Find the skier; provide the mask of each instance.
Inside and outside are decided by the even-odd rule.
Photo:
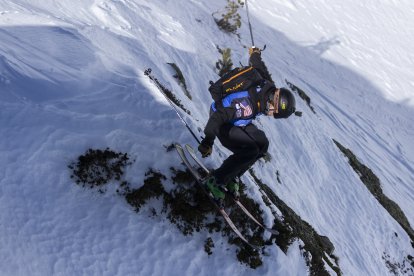
[[[276,88],[269,72],[261,57],[261,50],[254,46],[249,49],[249,65],[257,71],[262,78],[260,85],[248,88],[248,91],[236,92],[227,96],[222,99],[221,103],[213,102],[211,109],[210,117],[204,130],[205,137],[201,142],[198,149],[203,158],[208,157],[212,152],[212,148],[216,136],[223,146],[234,153],[226,159],[218,169],[214,170],[204,183],[218,204],[222,206],[224,202],[225,192],[229,191],[236,198],[240,197],[237,178],[246,172],[257,160],[265,155],[268,149],[269,142],[264,132],[258,129],[252,122],[255,117],[262,114],[272,116],[275,118],[288,118],[291,114],[295,112],[295,99],[292,93],[286,88]]]

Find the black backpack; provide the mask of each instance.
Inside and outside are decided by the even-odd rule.
[[[245,91],[251,87],[260,85],[264,79],[256,69],[251,66],[244,67],[238,67],[229,71],[225,74],[218,80],[215,82],[210,81],[209,91],[213,99],[217,103],[221,103],[221,100],[228,95],[236,92]]]

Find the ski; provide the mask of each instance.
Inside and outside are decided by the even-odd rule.
[[[194,177],[197,183],[204,193],[208,196],[210,200],[223,217],[224,218],[226,222],[237,236],[244,242],[255,250],[260,250],[260,247],[259,247],[248,242],[248,241],[239,230],[235,225],[224,209],[217,205],[217,204],[212,197],[208,191],[206,190],[202,181],[203,179],[200,175],[198,171],[192,166],[190,162],[187,158],[183,148],[180,144],[175,144],[175,149],[176,147],[177,152],[184,163]]]
[[[230,194],[233,200],[248,217],[260,227],[265,230],[271,233],[276,235],[280,233],[277,230],[269,228],[265,226],[256,219],[247,209],[239,200],[235,198],[229,193],[227,194]],[[208,174],[211,172],[205,167],[205,166],[198,158],[196,155],[194,150],[190,145],[186,144],[185,147],[189,154],[196,163]]]

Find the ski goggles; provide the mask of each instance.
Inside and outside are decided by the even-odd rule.
[[[274,95],[269,95],[269,98],[267,102],[267,108],[266,106],[267,115],[273,115],[276,119],[277,115],[279,106],[279,101],[280,89],[276,89],[275,93],[272,94]],[[273,105],[270,103],[273,102]]]

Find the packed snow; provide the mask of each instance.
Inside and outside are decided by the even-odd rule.
[[[142,73],[150,67],[159,80],[170,88],[192,114],[180,113],[199,137],[207,120],[211,99],[207,90],[209,80],[216,80],[215,63],[220,57],[216,47],[231,48],[233,64],[248,64],[247,48],[251,43],[245,10],[239,10],[242,20],[240,39],[219,30],[211,14],[225,7],[227,1],[60,0],[1,0],[0,5],[0,225],[0,275],[306,275],[308,269],[299,249],[300,241],[294,242],[286,255],[276,246],[272,247],[262,266],[254,270],[237,261],[234,250],[219,233],[211,235],[217,248],[209,257],[203,249],[204,240],[210,235],[206,230],[186,237],[166,219],[134,212],[129,205],[111,190],[102,195],[75,185],[70,178],[69,164],[89,148],[109,148],[130,154],[137,160],[126,172],[127,181],[139,185],[143,182],[147,169],[152,168],[169,176],[171,166],[183,168],[176,153],[165,151],[165,146],[175,142],[197,144],[160,92]],[[407,0],[348,1],[262,0],[249,0],[250,17],[256,46],[266,48],[262,55],[278,87],[286,86],[285,78],[307,92],[316,114],[297,96],[297,107],[304,115],[276,121],[262,116],[256,123],[269,136],[271,163],[258,162],[253,168],[263,181],[269,184],[276,194],[321,235],[328,236],[333,243],[343,275],[392,275],[384,259],[385,254],[393,262],[400,262],[414,251],[407,234],[379,203],[362,183],[332,139],[351,149],[380,179],[384,193],[401,207],[410,223],[414,226],[414,123],[414,55],[412,51],[414,39],[414,2]],[[248,195],[261,205],[265,213],[265,222],[271,227],[272,215],[263,202],[257,187],[246,177]],[[188,99],[174,77],[168,62],[177,63],[184,75],[193,100]],[[204,161],[210,166],[217,167],[228,152],[217,141],[212,156]],[[276,180],[276,170],[280,173],[281,185]]]

